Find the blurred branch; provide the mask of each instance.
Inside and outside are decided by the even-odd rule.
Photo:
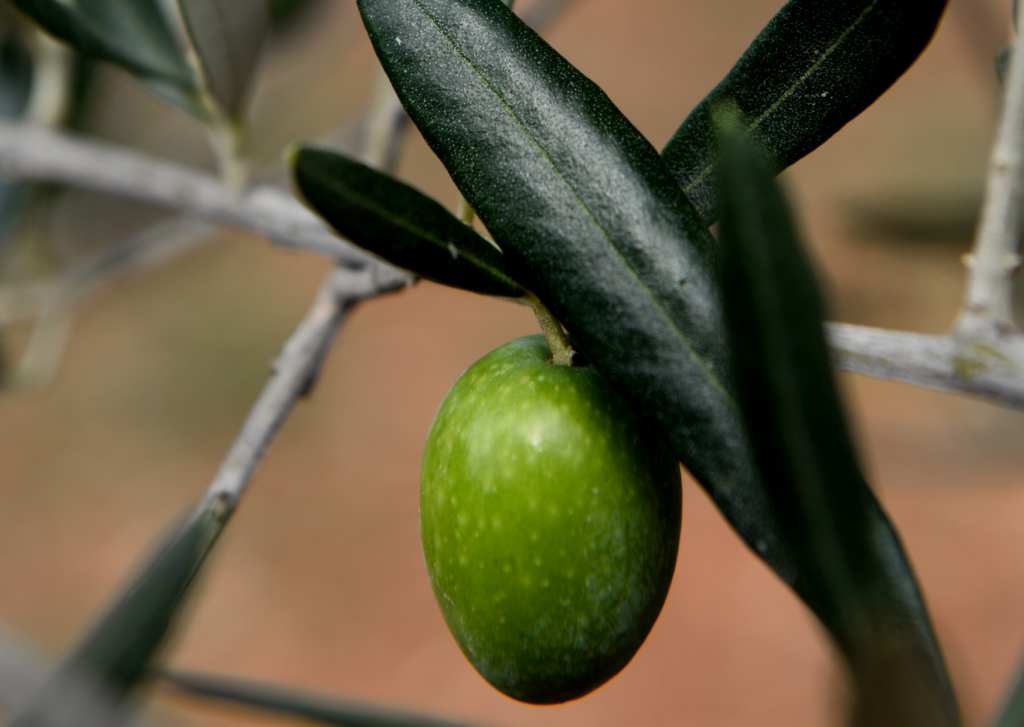
[[[846,370],[903,381],[940,390],[975,394],[1007,407],[1024,408],[1024,338],[1015,325],[1012,312],[1013,276],[1021,264],[1020,248],[1023,223],[1021,201],[1024,197],[1024,53],[1014,53],[1006,86],[1004,106],[990,160],[983,207],[972,251],[964,257],[968,277],[961,309],[950,336],[930,336],[833,323],[828,327],[835,365]]]
[[[73,73],[74,54],[67,46],[53,39],[41,30],[35,28],[32,33],[33,55],[36,68],[31,93],[24,117],[37,125],[50,128],[56,127],[67,117],[71,103],[71,77]]]
[[[0,377],[0,391],[17,389],[36,388],[46,384],[55,374],[70,331],[72,315],[72,310],[62,299],[58,298],[43,303],[37,312],[35,323],[25,349],[17,363],[12,369],[3,371]]]
[[[0,123],[0,174],[13,181],[36,181],[60,183],[110,194],[162,207],[186,216],[255,232],[287,247],[328,255],[345,264],[362,267],[374,260],[368,254],[338,237],[323,221],[284,190],[264,185],[237,190],[225,185],[216,176],[168,161],[155,158],[133,149],[20,124]]]
[[[843,370],[896,380],[944,391],[974,394],[1004,406],[1024,409],[1024,337],[1016,335],[994,340],[980,339],[966,340],[951,336],[935,336],[837,323],[826,326],[834,365]]]
[[[997,340],[1004,336],[1018,334],[1012,316],[1012,276],[1021,263],[1020,251],[1024,192],[1024,52],[1014,52],[1010,63],[1003,108],[990,160],[984,202],[973,248],[963,259],[967,269],[967,281],[961,310],[952,335],[963,340]],[[1024,12],[1018,21],[1018,31],[1024,30]]]
[[[374,261],[362,270],[352,270],[337,264],[329,271],[304,319],[286,343],[273,365],[271,377],[257,399],[207,491],[204,501],[219,500],[229,508],[229,514],[236,507],[265,451],[298,400],[309,393],[316,381],[324,358],[347,313],[358,301],[405,287],[412,281],[412,277],[385,264]],[[371,103],[370,121],[363,158],[371,165],[391,169],[397,164],[397,139],[404,124],[404,115],[393,112],[397,102],[389,85],[378,84]]]
[[[366,127],[363,131],[364,141],[364,157],[374,166],[386,169],[394,169],[397,165],[398,156],[401,146],[401,133],[408,121],[408,117],[392,87],[389,79],[381,68],[376,75],[374,93],[366,118]]]
[[[221,499],[231,510],[236,506],[263,454],[298,399],[309,392],[315,381],[324,357],[348,310],[358,301],[405,287],[408,279],[381,265],[375,265],[358,272],[335,265],[329,272],[306,316],[286,343],[272,367],[272,374],[249,414],[239,434],[229,450],[206,494],[206,499]]]
[[[53,376],[61,359],[68,336],[75,305],[81,297],[107,284],[141,269],[159,264],[201,243],[216,230],[212,226],[192,220],[176,218],[155,224],[117,244],[86,257],[65,272],[39,280],[0,286],[0,325],[35,316],[32,332],[25,350],[12,371],[6,372],[0,381],[0,389],[34,388],[45,385]]]
[[[38,649],[5,626],[0,625],[0,711],[15,714],[21,712],[42,688],[46,682],[49,670],[45,658]]]
[[[32,281],[0,285],[0,325],[35,316],[40,308],[47,306],[58,300],[69,305],[95,290],[140,270],[158,265],[200,244],[216,232],[216,227],[190,219],[175,218],[164,220],[84,258],[64,272]]]

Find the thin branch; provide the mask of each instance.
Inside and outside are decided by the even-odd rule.
[[[357,302],[404,286],[406,281],[389,275],[381,280],[380,272],[388,270],[380,265],[357,271],[335,266],[329,273],[306,316],[286,343],[273,365],[271,376],[250,412],[206,494],[206,499],[219,499],[232,509],[236,506],[262,456],[297,400],[309,392],[329,346],[350,308]]]
[[[997,340],[964,340],[949,336],[935,336],[836,323],[826,326],[835,366],[847,371],[896,380],[944,391],[974,394],[1000,405],[1024,409],[1024,336],[1010,336]]]
[[[909,333],[882,331],[835,324],[831,327],[837,366],[852,371],[906,381],[944,390],[973,393],[1007,406],[1023,407],[1024,370],[1021,339],[1014,332],[1009,310],[1011,274],[1017,264],[1021,221],[1016,203],[1024,189],[1024,166],[1015,150],[1024,146],[1024,71],[1011,70],[1010,98],[994,160],[986,211],[972,259],[964,310],[956,327],[955,338],[946,339]],[[228,188],[211,175],[147,156],[135,150],[25,126],[0,123],[0,173],[16,179],[64,183],[160,205],[190,217],[249,230],[269,237],[288,247],[325,253],[345,264],[366,268],[381,283],[380,291],[403,284],[407,276],[382,264],[338,237],[316,216],[280,188],[264,185],[240,191]],[[54,291],[46,281],[2,293],[18,292],[18,296],[0,295],[0,320],[9,320],[28,298],[49,300]],[[395,111],[392,98],[381,90],[377,116],[399,129],[402,115]],[[117,266],[93,268],[94,282],[117,274]],[[394,145],[372,144],[382,159],[370,161],[386,162]],[[1024,52],[1016,60],[1018,66],[1024,65]]]
[[[973,249],[964,259],[968,274],[961,311],[954,327],[953,335],[962,339],[995,338],[1017,331],[1012,316],[1012,276],[1021,263],[1020,251],[1024,192],[1024,52],[1013,52],[1010,64],[1003,109],[990,160],[984,203]],[[1018,38],[1024,30],[1024,12],[1018,20]]]
[[[384,169],[392,169],[396,167],[402,139],[401,133],[409,119],[386,74],[381,68],[377,73],[373,97],[367,114],[364,132],[364,160],[372,166]]]
[[[35,316],[39,309],[59,298],[68,305],[98,289],[141,270],[161,264],[199,245],[218,231],[214,226],[185,218],[171,218],[154,224],[80,260],[63,272],[25,282],[0,285],[0,325]]]
[[[35,318],[31,335],[25,349],[14,368],[0,376],[0,390],[44,387],[56,372],[68,339],[75,305],[81,297],[113,281],[146,267],[157,265],[198,245],[215,233],[215,228],[207,224],[183,218],[173,218],[153,225],[121,242],[84,258],[65,272],[39,280],[0,286],[0,325],[31,317]]]
[[[204,502],[216,500],[225,505],[230,512],[235,509],[264,453],[299,398],[309,393],[317,378],[324,358],[348,311],[359,301],[407,286],[413,278],[387,265],[375,261],[362,270],[356,271],[337,265],[329,271],[304,319],[286,343],[273,366],[271,376],[251,410],[207,491]],[[390,88],[378,84],[372,103],[370,117],[375,128],[369,130],[364,158],[371,165],[390,169],[397,161],[397,149],[394,142],[404,123],[403,116],[392,111],[397,102]]]
[[[374,259],[368,254],[338,237],[323,221],[284,190],[266,185],[236,190],[225,185],[215,176],[168,161],[154,158],[132,149],[19,124],[0,123],[0,174],[13,181],[37,181],[60,183],[106,193],[166,208],[186,216],[255,232],[284,246],[328,255],[343,263],[354,266],[365,266]]]

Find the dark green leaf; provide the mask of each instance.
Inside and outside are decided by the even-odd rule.
[[[280,686],[217,676],[169,673],[162,676],[185,693],[227,701],[332,725],[342,725],[346,727],[466,727],[462,724],[438,718],[361,703],[345,701],[332,697],[288,689]]]
[[[302,15],[303,11],[317,4],[316,0],[269,0],[269,11],[271,22],[275,28],[285,26]]]
[[[309,204],[341,234],[363,248],[397,266],[441,283],[479,293],[514,298],[523,297],[526,292],[506,271],[504,257],[496,247],[433,200],[394,178],[333,152],[304,147],[295,152],[292,161],[296,185]]]
[[[770,158],[773,171],[777,173],[813,150],[870,105],[913,63],[932,37],[947,0],[828,0],[790,0],[761,32],[734,67],[686,119],[663,150],[662,156],[708,224],[714,221],[718,180],[717,143],[711,111],[720,100],[730,99],[748,121],[747,130]]]
[[[11,119],[20,117],[25,110],[31,89],[32,77],[32,65],[30,53],[20,33],[9,33],[0,40],[0,118]]]
[[[768,512],[763,487],[757,479],[737,406],[730,397],[714,263],[716,244],[653,148],[590,80],[583,76],[497,0],[360,0],[359,6],[375,49],[406,109],[503,250],[512,276],[534,292],[568,329],[583,352],[667,440],[674,451],[709,492],[738,532],[790,583],[795,578]]]
[[[269,13],[266,0],[177,0],[191,40],[202,66],[208,90],[230,117],[237,119],[241,114],[269,25]]]
[[[56,0],[9,0],[48,32],[85,55],[119,64],[143,79],[158,81],[189,91],[194,90],[194,79],[176,44],[173,34],[160,8],[159,0],[80,0],[75,7]]]
[[[1012,684],[1004,696],[1004,701],[997,711],[994,717],[990,722],[990,727],[1024,727],[1024,661],[1019,664]]]
[[[759,466],[786,544],[799,571],[802,595],[832,634],[851,667],[856,687],[855,725],[955,725],[960,721],[945,668],[914,576],[894,530],[862,477],[833,379],[823,328],[823,309],[814,276],[798,242],[784,200],[772,182],[773,168],[736,137],[721,154],[721,201],[722,287],[737,391]]]
[[[0,41],[0,118],[7,120],[19,118],[25,110],[31,89],[32,71],[30,54],[19,33],[10,33]],[[29,187],[25,185],[0,182],[0,268],[8,250],[12,248],[17,238],[16,229]]]
[[[124,698],[143,675],[165,637],[189,587],[226,521],[227,515],[219,501],[205,501],[178,526],[122,590],[107,611],[87,632],[82,640],[63,660],[47,685],[26,712],[12,723],[19,727],[44,725],[99,724],[122,715]]]

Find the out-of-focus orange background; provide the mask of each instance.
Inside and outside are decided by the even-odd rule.
[[[434,412],[450,384],[475,359],[510,338],[537,331],[531,313],[520,306],[426,284],[358,307],[347,322],[312,397],[297,408],[266,459],[211,563],[168,659],[173,666],[270,680],[497,725],[760,725],[823,725],[841,722],[844,677],[827,639],[803,606],[739,541],[696,485],[686,481],[682,543],[673,589],[652,635],[625,671],[592,695],[564,707],[523,706],[493,691],[468,665],[447,632],[427,582],[418,539],[417,490],[421,445]],[[0,397],[0,619],[56,654],[72,643],[162,529],[202,493],[264,380],[269,362],[310,302],[326,261],[286,252],[252,236],[225,231],[215,241],[165,266],[110,286],[82,303],[59,374],[45,389]],[[998,101],[991,56],[1006,39],[1006,0],[953,0],[937,36],[920,61],[879,102],[783,177],[830,289],[839,320],[935,333],[946,331],[958,307],[971,215],[979,197]],[[976,401],[873,379],[841,375],[870,480],[900,529],[930,605],[969,726],[982,724],[1008,682],[1024,642],[1024,415]],[[544,32],[552,44],[599,84],[659,149],[693,105],[716,83],[781,3],[762,0],[578,0]],[[353,117],[366,102],[377,67],[352,1],[322,0],[316,10],[270,47],[252,113],[256,156],[271,162],[291,140],[314,137]],[[110,72],[89,123],[98,134],[192,163],[210,165],[200,129],[141,94],[121,74]],[[54,234],[105,236],[150,213],[91,195],[72,194],[53,217]],[[411,128],[399,173],[453,207],[456,195],[443,170]],[[187,704],[196,724],[264,722],[251,712],[197,709]],[[4,332],[15,351],[27,331]]]

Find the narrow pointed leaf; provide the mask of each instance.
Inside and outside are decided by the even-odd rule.
[[[755,474],[739,414],[729,391],[714,260],[716,244],[656,152],[601,91],[497,0],[358,0],[374,48],[410,116],[505,253],[509,272],[538,296],[566,327],[586,356],[626,396],[705,487],[739,533],[788,583],[796,580],[767,509],[764,491]]]
[[[143,675],[165,639],[189,587],[226,522],[227,515],[218,501],[203,503],[180,524],[122,590],[105,613],[87,632],[82,640],[63,660],[47,685],[29,709],[12,723],[20,727],[32,725],[101,724],[105,715],[118,715],[127,694]]]
[[[166,673],[162,676],[177,688],[189,694],[226,701],[330,725],[349,727],[466,727],[466,725],[435,717],[408,712],[289,689],[284,687],[245,680],[209,675]]]
[[[733,101],[746,120],[750,135],[769,157],[775,174],[815,149],[870,105],[906,71],[931,40],[947,0],[829,0],[790,0],[761,32],[728,74],[689,115],[662,151],[663,158],[708,224],[714,221],[718,180],[717,141],[712,115],[715,105],[725,98]]]
[[[336,153],[302,146],[293,155],[292,165],[296,186],[308,203],[340,233],[354,243],[394,265],[443,284],[483,294],[514,298],[523,297],[526,292],[507,272],[503,254],[494,246],[435,201],[396,179]]]
[[[54,0],[11,0],[11,2],[53,36],[67,43],[85,55],[119,64],[138,76],[160,79],[189,89],[194,85],[191,72],[181,55],[167,22],[160,9],[158,0],[81,0],[76,7]]]
[[[230,117],[237,119],[241,115],[269,26],[269,13],[266,0],[178,0],[188,33],[202,66],[208,90]]]
[[[722,156],[721,203],[722,287],[737,390],[759,466],[786,544],[801,575],[805,598],[834,637],[850,665],[856,686],[855,725],[957,725],[959,720],[948,677],[915,578],[893,528],[863,479],[834,383],[823,328],[821,299],[810,267],[797,240],[785,202],[771,180],[773,169],[741,140],[733,139]]]

